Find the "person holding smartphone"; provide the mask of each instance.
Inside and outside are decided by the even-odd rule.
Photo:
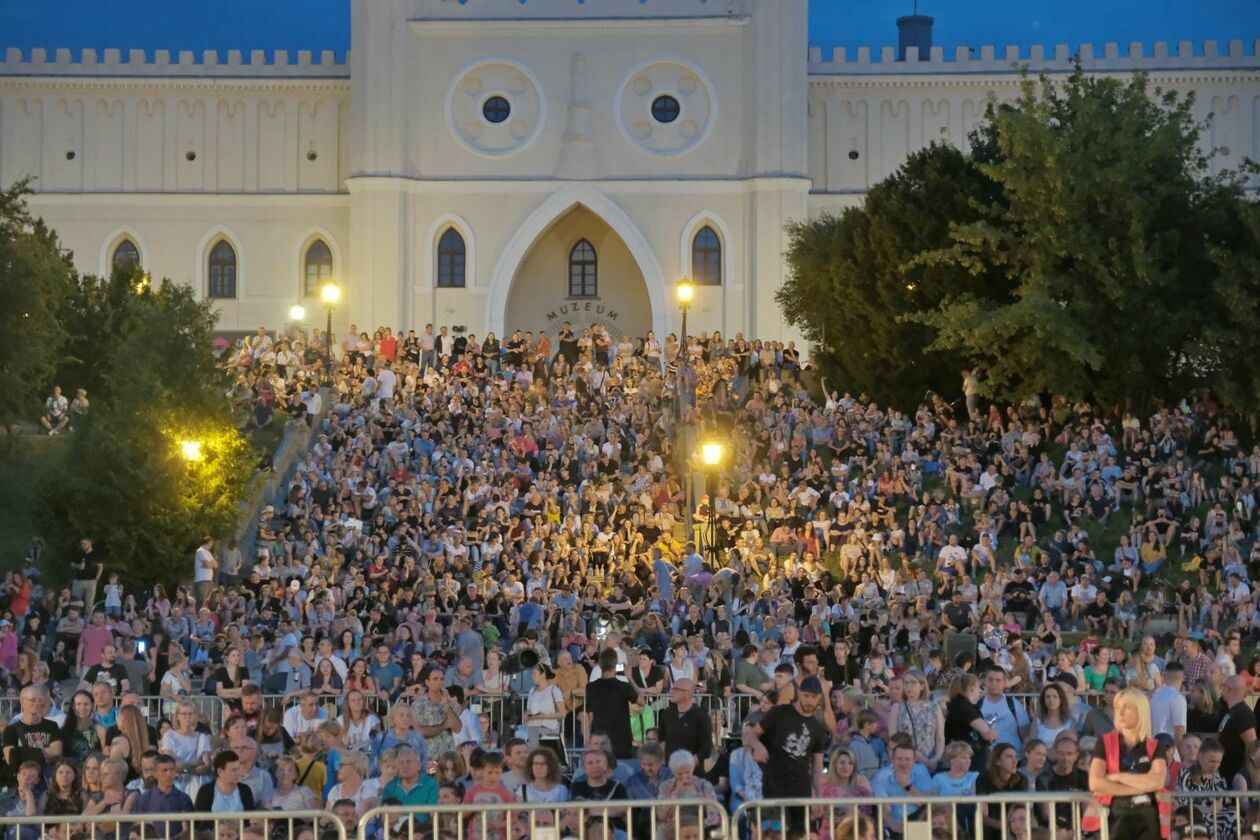
[[[630,681],[618,676],[617,669],[619,662],[618,650],[606,648],[599,653],[600,676],[590,681],[586,689],[584,725],[588,741],[592,732],[604,732],[610,737],[615,757],[622,759],[633,758],[633,741],[631,727],[631,708],[639,699],[639,691]]]

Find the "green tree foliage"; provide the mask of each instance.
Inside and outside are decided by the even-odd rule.
[[[921,253],[949,247],[952,226],[981,219],[981,209],[1001,199],[997,185],[981,172],[975,161],[948,145],[935,144],[910,156],[898,171],[871,189],[863,206],[789,226],[789,277],[776,296],[788,320],[816,345],[830,386],[864,392],[876,399],[904,405],[921,398],[925,390],[954,391],[965,356],[954,350],[926,351],[937,337],[933,326],[905,320],[905,316],[941,305],[960,284],[975,285],[996,296],[1001,287],[986,281],[984,270],[973,276],[967,267],[951,265],[920,266],[911,263]]]
[[[50,471],[40,488],[39,525],[54,549],[70,552],[79,535],[90,535],[103,546],[111,565],[133,581],[172,583],[187,576],[191,554],[203,534],[220,535],[230,528],[238,516],[257,457],[236,427],[223,393],[227,383],[216,367],[211,345],[215,315],[209,303],[196,301],[189,288],[164,281],[155,291],[132,284],[126,296],[111,296],[119,275],[109,281],[85,277],[77,306],[88,300],[100,303],[117,332],[102,338],[105,360],[91,364],[102,378],[89,420],[71,437],[62,468]],[[201,461],[185,461],[179,444],[186,439],[202,442]]]
[[[1215,308],[1209,312],[1201,343],[1188,349],[1184,363],[1189,372],[1205,378],[1226,405],[1234,410],[1251,413],[1260,411],[1260,311],[1260,204],[1237,202],[1236,207],[1234,236],[1224,237],[1211,245],[1211,255],[1219,270],[1208,302]]]
[[[1259,320],[1256,209],[1246,202],[1237,172],[1213,176],[1201,145],[1203,126],[1193,118],[1193,99],[1153,88],[1143,74],[1126,79],[1092,77],[1078,70],[1066,78],[1025,79],[1016,101],[992,106],[972,139],[969,158],[933,147],[912,157],[896,174],[872,188],[863,207],[791,227],[790,277],[778,297],[788,320],[822,348],[822,366],[835,386],[861,389],[905,405],[928,388],[956,395],[963,367],[981,366],[987,395],[1007,401],[1054,392],[1112,408],[1183,395],[1190,386],[1212,385],[1230,408],[1251,411],[1260,407],[1260,378],[1252,374]]]
[[[1192,115],[1192,99],[1152,89],[1143,74],[1126,81],[1088,76],[1079,69],[1063,82],[1025,80],[1018,101],[992,110],[989,126],[997,157],[979,168],[1001,186],[1004,201],[987,207],[981,219],[957,226],[952,247],[922,256],[920,265],[981,266],[1004,274],[1005,294],[998,298],[971,287],[961,288],[938,310],[919,319],[940,331],[934,347],[959,352],[984,364],[991,393],[1011,400],[1047,391],[1091,398],[1110,406],[1172,393],[1187,383],[1178,381],[1178,360],[1206,326],[1195,308],[1213,271],[1208,242],[1221,223],[1221,192],[1234,189],[1228,182],[1208,177],[1208,159],[1199,151],[1200,127]]]
[[[0,285],[4,298],[0,308],[0,420],[6,435],[11,424],[37,419],[37,406],[61,352],[66,337],[59,320],[59,304],[74,286],[74,272],[68,253],[62,249],[54,233],[28,212],[24,197],[30,193],[28,182],[23,179],[0,193]]]

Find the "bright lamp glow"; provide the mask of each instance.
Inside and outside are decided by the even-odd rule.
[[[290,306],[289,311],[289,317],[291,321],[300,322],[305,319],[305,307],[300,304],[295,304]]]
[[[180,441],[179,446],[183,458],[190,462],[197,462],[202,460],[202,441],[192,439]]]
[[[690,282],[685,280],[677,284],[676,289],[676,293],[677,299],[680,303],[685,305],[691,303],[694,297],[694,285]]]
[[[335,305],[341,300],[341,289],[336,283],[327,283],[321,286],[320,292],[321,300],[327,305]]]
[[[725,446],[720,442],[711,442],[702,443],[700,449],[702,463],[708,467],[714,467],[720,465],[724,457],[725,451]]]

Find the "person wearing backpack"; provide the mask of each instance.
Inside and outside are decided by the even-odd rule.
[[[1089,773],[1089,788],[1096,801],[1087,812],[1082,822],[1082,829],[1087,832],[1100,830],[1102,819],[1107,818],[1111,837],[1122,837],[1126,840],[1168,840],[1171,820],[1171,802],[1166,793],[1169,746],[1152,735],[1149,699],[1140,690],[1128,689],[1117,695],[1113,704],[1116,730],[1099,738],[1093,752]]]

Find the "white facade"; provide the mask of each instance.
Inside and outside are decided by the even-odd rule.
[[[679,315],[669,288],[692,270],[696,242],[707,247],[699,262],[721,283],[699,288],[688,329],[791,339],[773,299],[784,275],[785,223],[851,205],[914,150],[938,139],[962,145],[990,97],[1017,94],[1017,63],[1037,71],[1067,72],[1074,51],[1094,73],[1150,72],[1156,85],[1197,94],[1196,109],[1211,121],[1204,145],[1217,150],[1214,166],[1231,168],[1260,155],[1260,65],[1255,44],[1152,46],[1106,47],[1100,57],[1083,48],[981,50],[896,62],[891,47],[876,57],[807,49],[807,0],[527,0],[353,0],[350,63],[338,65],[331,53],[273,57],[137,51],[48,55],[10,49],[0,67],[0,184],[35,175],[33,208],[55,227],[82,271],[106,272],[120,243],[131,242],[148,271],[191,284],[203,297],[217,291],[222,330],[283,325],[292,302],[305,301],[311,326],[324,319],[308,288],[330,274],[346,287],[336,323],[403,328],[464,324],[474,333],[600,322],[627,334],[678,332]]]

